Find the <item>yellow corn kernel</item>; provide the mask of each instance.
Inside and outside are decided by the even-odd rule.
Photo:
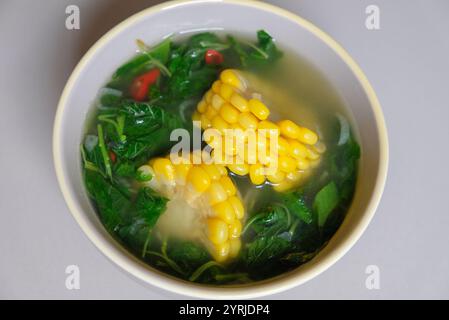
[[[281,171],[288,173],[293,171],[296,167],[296,162],[293,158],[286,156],[280,156],[278,162],[279,167]]]
[[[286,155],[290,153],[290,145],[287,140],[282,137],[278,137],[278,155],[281,156]]]
[[[229,257],[233,258],[237,257],[240,251],[241,247],[241,240],[239,239],[231,239],[229,240],[230,246]]]
[[[316,152],[312,150],[309,147],[307,150],[307,158],[312,159],[310,160],[315,160],[319,159],[320,155]]]
[[[232,206],[228,201],[223,201],[213,205],[212,209],[213,215],[214,217],[218,218],[228,224],[232,224],[236,219],[234,208]]]
[[[310,165],[310,161],[305,158],[298,158],[297,161],[297,168],[300,170],[305,170],[309,169]]]
[[[203,99],[198,103],[197,107],[197,111],[200,113],[202,113],[206,112],[207,108],[207,101],[206,103],[205,99]]]
[[[209,120],[213,120],[211,119],[217,115],[217,110],[210,105],[208,105],[206,112],[204,114]]]
[[[212,91],[217,94],[221,93],[220,92],[221,82],[220,80],[216,80],[213,84],[212,87]]]
[[[258,120],[254,115],[248,112],[244,112],[240,114],[238,118],[238,122],[243,128],[247,129],[251,129],[255,130],[257,128],[259,120],[258,122]]]
[[[237,151],[235,141],[233,138],[228,136],[229,137],[224,137],[223,142],[223,149],[225,153],[226,154],[232,156],[236,155]]]
[[[277,184],[282,182],[285,178],[285,173],[280,170],[276,170],[275,172],[268,174],[267,173],[267,177],[268,181],[274,184]]]
[[[210,184],[209,190],[208,188],[207,192],[207,196],[210,204],[213,205],[225,201],[228,197],[226,192],[220,183],[216,181],[215,181]]]
[[[238,219],[234,219],[234,221],[230,223],[229,222],[228,228],[229,226],[229,238],[236,238],[240,237],[242,229],[242,225],[240,221]]]
[[[229,123],[232,124],[237,123],[240,112],[234,107],[228,103],[225,103],[221,108],[219,111],[220,116]]]
[[[205,134],[203,135],[204,139],[205,142],[214,149],[219,148],[220,150],[223,146],[223,139],[222,135],[218,132],[218,129],[213,128],[206,132],[209,134]]]
[[[228,167],[230,171],[237,175],[242,176],[247,175],[249,172],[249,165],[245,163],[235,163],[238,162],[234,159],[231,164],[228,164]]]
[[[270,153],[270,149],[269,148],[265,149],[265,151],[262,149],[258,149],[257,156],[257,158],[258,162],[265,166],[269,166],[276,163],[275,162],[276,158],[275,155]]]
[[[225,101],[220,95],[216,94],[214,94],[212,98],[211,105],[218,111],[225,102]]]
[[[222,97],[224,99],[228,101],[229,101],[231,97],[234,92],[234,90],[232,86],[226,83],[222,83],[220,89],[220,94]]]
[[[242,203],[240,199],[236,196],[230,196],[227,201],[231,204],[234,209],[234,211],[236,218],[240,220],[241,219],[244,217],[244,208]]]
[[[201,127],[204,131],[205,130],[211,127],[212,125],[211,121],[209,120],[205,114],[202,114],[200,118],[201,123]]]
[[[208,238],[212,243],[217,244],[221,244],[227,241],[229,232],[228,231],[228,226],[225,222],[220,219],[214,218],[209,218],[207,221],[207,234]]]
[[[318,139],[318,137],[316,133],[309,129],[304,127],[302,127],[299,134],[297,139],[301,142],[302,142],[306,144],[313,145],[317,143]]]
[[[278,184],[274,186],[273,185],[273,189],[278,192],[283,192],[287,191],[291,189],[295,186],[295,183],[291,181],[286,179],[287,180],[284,180]]]
[[[300,136],[301,132],[301,128],[296,124],[290,120],[283,120],[277,123],[280,129],[281,134],[286,137],[289,138],[296,139]]]
[[[250,178],[251,182],[255,185],[259,185],[264,183],[265,182],[264,167],[261,165],[263,164],[254,164],[250,166],[249,173]]]
[[[263,120],[258,123],[258,129],[261,130],[259,129],[267,130],[267,137],[270,138],[271,136],[276,137],[278,137],[280,134],[280,129],[276,124],[272,122],[267,120]]]
[[[326,148],[327,149],[325,144],[322,142],[317,142],[313,147],[314,151],[315,151],[320,154],[324,154],[322,153],[326,152]]]
[[[177,183],[182,184],[182,185],[185,184],[188,172],[192,167],[192,165],[190,164],[185,163],[182,163],[174,165],[175,171],[175,175]]]
[[[232,180],[227,176],[222,176],[219,181],[223,188],[226,192],[229,197],[234,196],[236,193],[236,188]]]
[[[213,94],[214,94],[212,90],[208,90],[210,91],[207,91],[204,97],[204,99],[205,99],[207,103],[211,103]]]
[[[222,133],[224,133],[224,129],[228,129],[229,125],[228,124],[221,116],[217,115],[211,119],[212,127],[216,129]]]
[[[305,146],[301,143],[296,140],[291,139],[288,141],[290,146],[289,151],[289,155],[297,159],[301,158],[305,158],[307,155],[307,147]]]
[[[259,119],[261,120],[265,120],[269,117],[270,111],[267,106],[257,99],[250,99],[248,103],[250,111],[253,114]]]
[[[231,241],[227,241],[220,244],[214,244],[213,246],[212,255],[215,261],[219,262],[225,262],[230,254],[231,249],[230,242]]]
[[[172,182],[175,178],[175,169],[170,160],[165,158],[156,158],[154,162],[153,163],[153,168],[157,176],[162,177],[168,181]]]
[[[227,172],[228,173],[226,168],[225,165],[215,163],[216,168],[219,170],[221,175],[223,176],[227,176]]]
[[[302,172],[300,171],[295,171],[288,173],[286,176],[287,179],[293,182],[298,182],[302,177]]]
[[[248,112],[249,110],[248,101],[242,96],[239,93],[235,92],[234,92],[231,97],[229,102],[241,112]]]
[[[201,167],[209,176],[213,181],[219,180],[221,178],[221,174],[219,170],[216,165],[212,163],[213,164],[205,164],[201,165]]]
[[[211,184],[211,180],[209,176],[202,168],[198,166],[193,166],[189,171],[187,177],[187,181],[191,183],[196,191],[200,193],[204,192],[210,185]]]
[[[244,90],[244,86],[242,82],[234,71],[230,69],[225,69],[227,70],[222,71],[220,75],[220,78],[222,82],[230,85],[240,90]]]

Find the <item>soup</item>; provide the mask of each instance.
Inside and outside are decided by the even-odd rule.
[[[151,48],[138,39],[138,54],[118,68],[100,92],[86,123],[86,131],[81,147],[82,164],[86,190],[105,228],[125,247],[137,257],[152,267],[184,280],[208,284],[239,284],[262,280],[282,274],[309,261],[325,246],[341,224],[351,203],[357,176],[357,164],[360,151],[342,101],[322,74],[304,59],[278,46],[268,33],[260,30],[256,39],[206,32],[182,38],[169,37]]]

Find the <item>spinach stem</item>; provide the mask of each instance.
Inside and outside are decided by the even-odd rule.
[[[189,281],[194,281],[198,279],[201,275],[203,272],[212,267],[215,266],[222,268],[223,268],[223,266],[217,262],[212,260],[202,265],[193,272],[189,279]]]
[[[171,268],[177,272],[182,275],[185,275],[185,272],[172,260],[166,256],[158,252],[152,251],[147,251],[148,254],[154,255],[158,257],[163,259]]]
[[[99,141],[99,145],[103,159],[105,166],[107,176],[109,176],[112,180],[112,171],[109,157],[104,140],[103,133],[103,129],[101,124],[98,124],[97,127]]]
[[[218,281],[222,281],[239,280],[242,282],[247,282],[251,281],[247,273],[238,273],[232,274],[232,273],[230,274],[218,274],[214,276],[215,280]]]

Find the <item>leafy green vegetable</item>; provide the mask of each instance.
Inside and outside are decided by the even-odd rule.
[[[334,209],[338,205],[339,199],[337,188],[335,182],[330,182],[319,191],[315,197],[313,205],[314,209],[318,216],[318,224],[321,228],[326,221],[329,215]]]
[[[153,190],[149,188],[144,187],[139,190],[135,203],[135,206],[137,217],[143,218],[147,225],[151,228],[155,225],[161,213],[165,211],[166,207],[167,199],[157,195]]]
[[[291,193],[282,194],[281,197],[285,205],[290,212],[295,215],[299,218],[306,223],[312,223],[312,213],[306,204],[304,199],[301,195],[296,192],[289,192]]]

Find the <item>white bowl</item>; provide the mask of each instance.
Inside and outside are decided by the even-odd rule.
[[[178,1],[168,2],[142,11],[125,20],[102,37],[85,55],[76,67],[68,81],[60,99],[54,125],[53,148],[56,173],[63,195],[72,214],[83,230],[100,251],[129,273],[149,284],[184,295],[207,298],[250,298],[276,293],[301,284],[311,279],[328,268],[346,253],[362,234],[374,214],[382,193],[386,178],[388,161],[388,145],[386,129],[381,109],[375,94],[365,75],[345,50],[329,36],[309,22],[285,10],[256,1],[216,0]],[[219,28],[231,32],[235,31],[254,37],[256,31],[262,28],[267,30],[280,44],[288,44],[289,48],[306,58],[325,74],[344,100],[358,128],[359,140],[362,150],[358,179],[353,202],[345,220],[329,243],[314,259],[292,271],[269,280],[242,286],[209,286],[186,282],[167,275],[148,266],[130,254],[107,233],[98,218],[84,190],[79,151],[86,115],[98,91],[116,68],[134,54],[134,39],[141,38],[150,43],[156,43],[168,34],[187,31]]]

